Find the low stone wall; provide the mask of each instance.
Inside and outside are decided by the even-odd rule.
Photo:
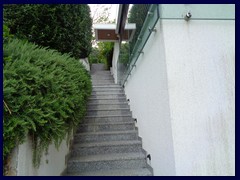
[[[67,162],[69,155],[72,139],[73,136],[71,136],[71,139],[68,145],[66,140],[63,140],[58,150],[56,149],[54,144],[50,145],[47,152],[44,152],[42,156],[41,161],[39,168],[34,168],[32,161],[33,154],[32,147],[32,140],[28,136],[23,144],[17,146],[12,153],[11,158],[9,161],[8,166],[8,171],[6,175],[9,176],[60,176],[65,170],[67,166]]]
[[[90,71],[90,65],[88,59],[89,58],[81,58],[80,61],[84,66],[87,71]]]

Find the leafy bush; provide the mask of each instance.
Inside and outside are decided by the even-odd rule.
[[[11,31],[11,33],[22,39],[23,38],[42,46],[57,50],[62,53],[71,53],[71,56],[77,58],[84,58],[88,56],[91,51],[91,44],[92,34],[91,30],[92,26],[92,20],[90,16],[90,7],[86,4],[19,4],[15,5],[4,5],[4,22],[7,23]]]
[[[90,54],[89,57],[89,61],[91,64],[94,63],[101,63],[105,64],[105,68],[109,70],[112,65],[112,60],[114,47],[114,43],[112,42],[98,42],[98,47],[93,48],[93,50]]]
[[[28,42],[16,39],[12,39],[4,43],[4,57],[11,57],[5,62],[3,74],[4,112],[3,127],[4,148],[3,152],[5,160],[17,143],[22,143],[28,133],[32,138],[34,143],[34,165],[38,166],[42,151],[47,148],[50,143],[54,143],[57,147],[66,136],[67,132],[70,132],[72,128],[78,124],[85,114],[87,100],[91,92],[91,83],[90,76],[84,68],[82,64],[77,61],[66,54],[61,54],[53,50],[48,50]]]
[[[90,64],[97,63],[106,63],[102,60],[105,58],[101,56],[103,55],[101,55],[99,49],[95,47],[93,47],[93,48],[88,58],[89,58],[89,60]]]

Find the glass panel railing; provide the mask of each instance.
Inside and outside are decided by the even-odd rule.
[[[136,30],[134,35],[131,41],[126,43],[122,43],[120,48],[120,52],[118,64],[118,84],[124,85],[127,80],[139,57],[143,53],[143,49],[149,38],[152,32],[154,32],[154,28],[156,24],[159,19],[164,20],[187,20],[186,16],[189,12],[191,20],[235,20],[235,4],[147,4],[143,5],[135,5],[135,8],[139,10],[135,15],[136,22],[129,22],[132,23],[136,23]]]
[[[158,4],[153,4],[148,6],[148,11],[146,11],[144,23],[142,25],[137,37],[128,43],[122,43],[120,49],[119,61],[118,66],[119,70],[118,72],[119,84],[124,85],[127,79],[135,65],[138,58],[142,52],[143,49],[149,37],[154,30],[154,28],[159,18]]]
[[[190,12],[191,14],[191,20],[234,20],[235,18],[235,5],[233,4],[161,4],[160,7],[160,18],[163,19],[182,19],[185,17],[186,13]]]

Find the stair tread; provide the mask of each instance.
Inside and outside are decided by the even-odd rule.
[[[123,88],[119,85],[115,84],[111,84],[110,88],[111,87],[117,88],[115,87]],[[99,85],[93,85],[93,88],[96,87],[100,88],[98,87],[104,87],[105,88],[109,86]]]
[[[122,99],[126,100],[126,97],[90,97],[89,100],[118,100]]]
[[[137,140],[132,140],[130,141],[114,141],[100,142],[96,142],[82,143],[78,143],[74,144],[74,148],[89,147],[95,147],[110,146],[114,146],[129,145],[134,145],[141,144],[141,141]]]
[[[121,115],[108,115],[100,116],[96,115],[92,116],[85,116],[85,118],[101,118],[108,117],[106,118],[113,117],[132,117],[132,115],[130,114],[125,114]]]
[[[93,108],[88,108],[88,111],[109,111],[113,110],[111,111],[116,110],[128,110],[126,109],[112,109],[111,107],[111,109],[108,107],[103,108],[101,107],[91,107]],[[128,109],[129,111],[131,110],[129,109]]]
[[[89,125],[90,126],[95,125],[93,126],[104,125],[123,125],[130,124],[134,124],[134,121],[124,122],[125,121],[121,122],[117,121],[116,122],[112,122],[104,123],[106,122],[100,123],[99,122],[93,123],[83,123],[79,125],[82,126],[88,126]]]
[[[138,168],[134,169],[116,169],[108,170],[90,171],[78,173],[70,173],[66,175],[68,176],[142,176],[147,175],[151,176],[152,174],[149,170],[148,168]]]
[[[121,92],[114,93],[110,91],[107,93],[98,93],[100,94],[93,93],[90,95],[124,95],[126,94],[122,92],[120,93]]]
[[[89,162],[106,161],[124,160],[136,159],[140,159],[145,158],[145,156],[143,152],[136,152],[132,153],[120,153],[104,154],[92,155],[80,156],[72,157],[68,160],[71,162],[77,161],[78,162]]]
[[[121,134],[136,133],[138,132],[135,130],[125,130],[123,131],[110,131],[96,132],[85,132],[75,134],[77,135],[102,135],[115,134],[113,135]]]
[[[95,105],[100,105],[98,106],[103,105],[117,105],[128,104],[127,100],[126,102],[122,102],[110,103],[88,103],[88,106]]]
[[[110,109],[89,109],[86,111],[110,111],[123,110],[129,110],[130,112],[130,109],[128,108],[112,108]]]
[[[103,64],[93,64],[90,72],[92,80],[92,93],[88,100],[89,100],[88,104],[87,114],[82,124],[79,125],[79,129],[75,135],[72,148],[72,153],[70,159],[68,159],[68,173],[63,174],[67,176],[151,176],[152,174],[151,168],[146,167],[146,156],[145,152],[142,148],[142,142],[138,136],[138,130],[134,127],[135,123],[133,120],[132,115],[123,87],[114,83],[114,79],[109,70],[104,70]]]

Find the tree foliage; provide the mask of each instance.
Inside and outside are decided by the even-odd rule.
[[[95,46],[89,57],[89,60],[91,64],[94,63],[104,63],[106,67],[106,69],[109,69],[112,65],[112,61],[113,49],[114,43],[110,42],[97,42],[94,36],[93,36],[92,40],[92,44]],[[108,4],[96,4],[94,9],[95,9],[93,13],[93,22],[96,23],[107,23],[105,24],[113,23],[116,21],[114,20],[111,21],[109,18],[110,14],[110,10],[112,7],[112,5]]]
[[[71,56],[77,58],[85,58],[90,54],[91,50],[91,44],[92,34],[91,30],[92,26],[92,20],[90,16],[90,7],[86,4],[19,4],[15,5],[10,5],[4,6],[4,22],[8,24],[12,34],[13,34],[20,38],[23,38],[42,46],[57,50],[62,53],[71,53]]]
[[[4,144],[3,155],[5,160],[17,143],[22,143],[28,133],[32,137],[34,146],[34,165],[38,167],[42,151],[48,147],[50,143],[55,143],[57,148],[65,136],[73,127],[77,125],[84,116],[86,111],[87,100],[91,92],[91,83],[90,76],[79,61],[72,58],[67,54],[61,54],[55,51],[35,45],[26,41],[11,38],[9,40],[8,29],[4,25],[4,60],[3,83],[4,104],[3,133]]]
[[[104,59],[105,59],[102,55],[97,47],[94,47],[92,50],[92,51],[89,56],[89,60],[90,64],[97,63],[104,63],[105,65]]]
[[[112,65],[112,59],[113,55],[114,43],[112,42],[99,42],[98,44],[98,48],[101,56],[106,65],[106,68],[109,69]]]

